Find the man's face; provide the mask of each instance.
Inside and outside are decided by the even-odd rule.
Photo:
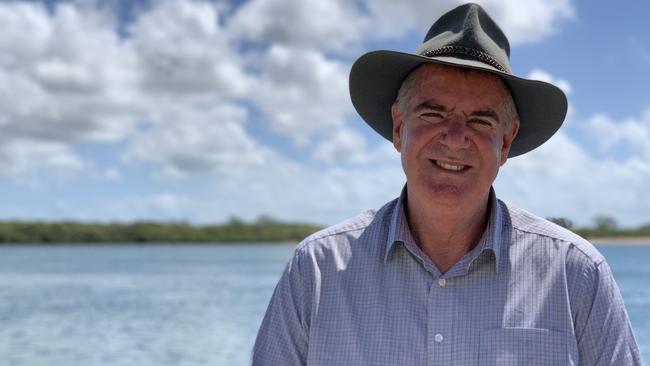
[[[508,91],[499,77],[483,72],[466,71],[453,67],[434,64],[425,64],[417,69],[410,93],[400,107],[395,103],[392,108],[393,124],[393,141],[395,148],[399,151],[409,187],[409,194],[416,195],[408,199],[424,200],[440,207],[461,207],[463,203],[474,203],[486,198],[500,166],[506,162],[510,146],[519,128],[519,120],[510,121],[504,106]]]

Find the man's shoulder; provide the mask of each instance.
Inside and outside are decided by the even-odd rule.
[[[307,237],[303,240],[303,244],[317,241],[334,236],[341,236],[351,232],[362,231],[368,228],[373,222],[379,210],[373,209],[369,209],[355,216],[333,225],[325,228]]]
[[[551,240],[536,240],[535,243],[550,243],[562,247],[566,250],[577,250],[585,258],[596,265],[602,262],[604,258],[600,252],[588,241],[584,238],[565,228],[552,222],[511,204],[499,201],[508,216],[514,232],[526,237],[545,238]]]
[[[320,248],[341,245],[348,245],[353,241],[357,240],[367,233],[371,232],[373,237],[380,236],[387,231],[397,200],[392,200],[379,209],[370,209],[334,225],[330,226],[312,234],[304,239],[298,246],[298,251],[304,251],[318,247]]]

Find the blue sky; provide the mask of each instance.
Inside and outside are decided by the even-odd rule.
[[[109,221],[152,220],[183,220],[195,223],[221,222],[233,216],[249,220],[267,214],[280,219],[332,224],[369,208],[377,208],[398,195],[404,181],[397,153],[359,119],[349,101],[346,82],[351,64],[362,53],[376,49],[415,50],[432,21],[459,1],[322,0],[174,1],[115,1],[5,1],[0,3],[0,128],[0,219]],[[568,93],[570,112],[560,132],[541,148],[511,160],[503,167],[494,187],[501,198],[544,217],[564,216],[583,226],[591,223],[596,215],[608,214],[626,227],[650,222],[650,143],[650,29],[646,17],[648,5],[641,1],[599,2],[560,0],[480,1],[512,40],[511,62],[516,75],[554,82]]]

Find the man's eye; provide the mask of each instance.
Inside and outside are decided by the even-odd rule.
[[[485,127],[493,127],[494,124],[490,121],[479,119],[473,119],[469,122],[478,126]]]
[[[443,118],[444,117],[440,114],[435,112],[428,112],[427,113],[423,113],[420,117],[426,120],[438,120]]]

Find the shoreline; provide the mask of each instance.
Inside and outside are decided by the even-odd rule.
[[[95,245],[112,246],[135,245],[139,246],[156,245],[214,245],[245,245],[254,244],[269,245],[288,244],[297,245],[299,241],[288,239],[290,240],[271,240],[217,241],[127,241],[115,241],[117,242],[106,241],[60,242],[56,241],[42,242],[0,242],[0,247],[7,245],[15,246],[16,245],[50,245],[54,246],[63,245]],[[583,238],[593,245],[621,245],[650,246],[650,236],[612,236],[610,237],[591,237]]]
[[[650,237],[644,236],[642,237],[603,237],[587,238],[588,241],[594,245],[631,245],[646,246],[650,246]]]

